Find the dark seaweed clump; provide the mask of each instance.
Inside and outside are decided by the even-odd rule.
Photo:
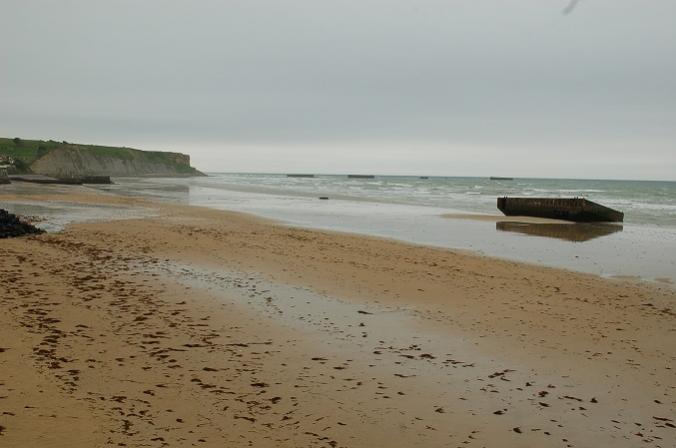
[[[0,238],[7,238],[23,236],[27,235],[44,233],[44,231],[28,223],[21,221],[19,217],[3,209],[0,209]]]

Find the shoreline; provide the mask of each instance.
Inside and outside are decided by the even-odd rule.
[[[156,216],[160,209],[173,206],[218,211],[293,229],[325,232],[331,234],[378,239],[408,245],[461,253],[477,257],[557,270],[577,274],[590,275],[609,281],[619,281],[676,288],[676,276],[652,275],[644,276],[626,273],[601,273],[565,265],[559,266],[532,259],[486,253],[481,249],[462,247],[453,247],[385,234],[361,232],[357,230],[347,230],[311,225],[304,225],[254,212],[223,208],[202,204],[192,204],[166,198],[141,195],[131,196],[114,191],[85,188],[73,193],[74,187],[35,185],[22,185],[10,194],[0,194],[0,199],[13,206],[27,205],[30,210],[40,209],[44,212],[62,207],[62,211],[35,223],[52,233],[61,231],[71,224],[94,223],[108,219],[121,220]],[[574,223],[569,221],[523,216],[507,216],[479,213],[456,212],[430,216],[447,220],[481,224],[512,225],[518,228],[557,229],[557,233],[564,233],[564,240],[572,241],[570,229],[581,228],[572,233],[575,238],[578,233],[586,234],[591,227],[595,233],[601,230],[600,236],[605,234],[605,228],[622,229],[622,224],[608,223]],[[24,209],[9,207],[16,213],[33,217],[34,212],[24,213]],[[561,237],[555,235],[545,235],[548,239]]]
[[[341,199],[318,202],[315,196],[300,195],[282,196],[249,192],[229,185],[203,181],[177,182],[173,179],[148,180],[140,179],[117,179],[115,185],[95,189],[106,193],[165,202],[203,206],[216,209],[242,212],[304,228],[343,232],[389,238],[414,244],[468,251],[492,257],[596,274],[605,278],[637,278],[641,281],[676,284],[676,261],[672,255],[676,249],[676,229],[633,224],[610,224],[553,222],[530,218],[503,217],[487,212],[460,212],[449,209],[391,203]]]
[[[67,225],[65,231],[31,238],[0,241],[1,334],[0,368],[9,375],[0,386],[0,440],[8,446],[35,446],[53,441],[77,447],[117,444],[228,446],[456,446],[465,442],[491,446],[634,446],[645,441],[662,447],[673,433],[673,373],[676,363],[672,337],[676,292],[665,285],[629,282],[380,238],[298,228],[235,212],[104,195],[82,193],[58,196],[63,200],[152,209],[153,216]],[[92,433],[73,430],[84,424]],[[32,199],[49,200],[57,197],[40,195]]]
[[[416,244],[471,251],[489,256],[597,274],[605,277],[620,276],[640,277],[647,281],[667,278],[676,284],[676,263],[672,254],[676,251],[676,229],[635,225],[630,223],[625,225],[581,224],[573,226],[563,223],[559,225],[515,222],[514,218],[493,222],[485,220],[449,219],[439,216],[450,213],[450,209],[404,204],[341,200],[318,201],[315,196],[282,196],[241,191],[218,183],[211,185],[198,180],[184,185],[179,193],[171,183],[120,183],[115,190],[134,194],[145,186],[152,189],[148,196],[169,198],[174,201],[224,210],[232,210],[281,221],[297,227],[344,232],[389,238]]]

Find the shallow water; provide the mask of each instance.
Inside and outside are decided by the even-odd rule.
[[[675,199],[668,195],[650,205],[637,201],[627,212],[627,221],[622,226],[586,225],[519,224],[443,218],[444,213],[481,212],[496,214],[494,195],[483,192],[471,200],[455,200],[453,196],[443,199],[447,205],[432,205],[442,200],[432,198],[414,204],[410,198],[420,193],[408,183],[427,182],[420,179],[338,179],[336,175],[325,178],[288,178],[284,176],[238,175],[218,175],[213,177],[188,179],[117,179],[115,185],[101,188],[119,193],[169,201],[251,213],[297,226],[358,233],[396,239],[425,245],[468,250],[491,256],[592,273],[609,277],[630,277],[676,283],[676,226],[670,225],[673,218],[670,203]],[[389,196],[381,200],[363,192],[375,190],[389,184]],[[580,181],[545,181],[558,186]],[[661,186],[656,183],[651,188],[671,190],[674,185]],[[275,182],[303,187],[272,187]],[[581,181],[606,185],[615,181]],[[330,185],[341,184],[338,191],[331,190]],[[493,191],[508,191],[491,184]],[[630,210],[651,210],[640,215]],[[330,200],[319,200],[317,196],[329,196]],[[615,201],[630,201],[626,196]],[[639,198],[648,193],[635,193]],[[401,189],[399,196],[392,192]],[[612,201],[603,204],[614,206]]]
[[[536,179],[493,180],[486,178],[441,177],[422,178],[402,176],[377,176],[373,179],[349,179],[344,176],[320,176],[313,178],[290,178],[285,175],[255,174],[215,174],[207,178],[198,180],[200,185],[249,192],[315,197],[319,195],[327,195],[335,198],[438,207],[485,213],[494,213],[496,209],[496,198],[500,196],[553,197],[586,197],[591,200],[625,212],[625,223],[676,227],[676,182],[599,180]]]
[[[154,215],[147,209],[133,208],[120,206],[83,204],[76,204],[67,202],[51,201],[47,202],[29,201],[3,201],[1,206],[10,212],[21,216],[27,219],[36,226],[48,232],[55,232],[63,230],[67,225],[75,223],[140,218]]]

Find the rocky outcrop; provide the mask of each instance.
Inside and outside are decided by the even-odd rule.
[[[111,176],[115,177],[136,176],[198,176],[203,174],[190,166],[190,159],[188,155],[168,152],[157,152],[143,151],[127,148],[106,148],[78,147],[74,145],[66,147],[55,148],[42,155],[30,164],[30,169],[33,173],[60,178],[71,177],[96,176]]]
[[[45,232],[29,223],[23,221],[15,215],[10,213],[3,209],[0,209],[0,239],[27,235],[44,233]]]

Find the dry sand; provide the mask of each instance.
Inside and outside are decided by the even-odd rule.
[[[76,190],[78,194],[41,195],[30,200],[54,200],[152,207],[159,217],[72,225],[62,233],[0,241],[0,447],[196,446],[331,447],[550,447],[673,447],[675,438],[675,315],[673,309],[676,294],[672,286],[615,280],[375,238],[291,228],[245,215],[193,207],[157,204]]]

